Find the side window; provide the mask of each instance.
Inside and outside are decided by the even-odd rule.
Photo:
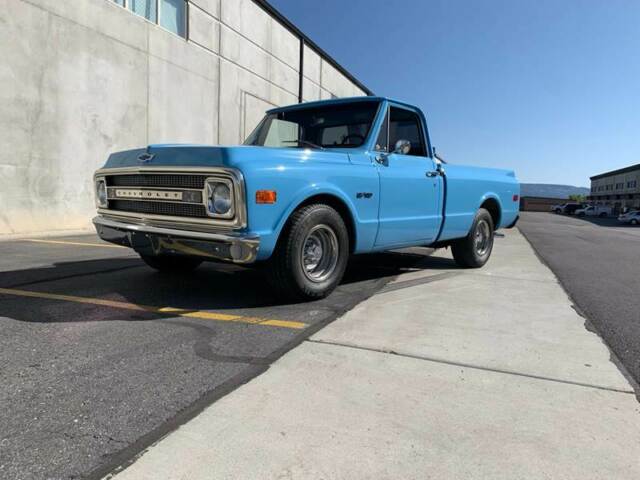
[[[393,150],[397,141],[402,139],[410,141],[411,145],[411,149],[408,155],[417,156],[427,156],[422,133],[419,116],[414,112],[399,108],[391,107],[390,112],[389,135],[389,148]]]
[[[383,123],[381,124],[380,131],[378,137],[376,141],[375,150],[383,152],[388,152],[388,133],[389,122],[388,124],[389,115],[387,110]]]

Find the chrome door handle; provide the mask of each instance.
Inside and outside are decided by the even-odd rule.
[[[439,172],[437,171],[427,171],[426,174],[427,177],[434,177],[438,176]]]

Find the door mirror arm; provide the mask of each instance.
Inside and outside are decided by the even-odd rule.
[[[406,155],[410,152],[411,148],[411,142],[407,140],[403,139],[399,139],[396,143],[393,151],[389,152],[378,152],[375,158],[376,162],[382,165],[388,166],[388,157],[393,154]]]

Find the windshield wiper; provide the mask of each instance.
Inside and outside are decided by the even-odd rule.
[[[305,140],[299,139],[301,140],[285,140],[281,142],[286,143],[295,143],[300,146],[306,146],[317,149],[324,150],[325,148],[312,142]]]

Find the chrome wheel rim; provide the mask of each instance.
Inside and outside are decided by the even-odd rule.
[[[304,240],[301,252],[301,261],[304,273],[307,278],[314,282],[321,282],[330,277],[335,270],[338,262],[339,250],[338,240],[334,231],[327,225],[322,224],[313,227]]]
[[[491,234],[490,227],[486,220],[480,220],[476,227],[474,242],[476,253],[480,256],[484,256],[488,251],[490,247],[491,243]]]

